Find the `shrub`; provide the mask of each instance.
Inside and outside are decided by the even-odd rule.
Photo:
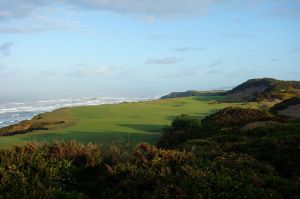
[[[201,124],[200,120],[197,118],[192,117],[187,114],[183,114],[181,115],[176,117],[172,122],[171,128],[175,130],[183,130],[196,128],[200,126]]]
[[[271,114],[267,112],[249,108],[245,109],[237,107],[228,107],[216,113],[206,117],[206,118],[202,120],[202,124],[203,126],[215,128],[220,127],[239,127],[248,123],[259,121],[275,120],[279,120],[281,119],[275,117]]]
[[[210,133],[208,131],[202,128],[201,121],[197,118],[195,118],[185,114],[182,114],[174,119],[170,127],[168,127],[164,129],[164,133],[157,143],[157,146],[161,148],[170,148],[175,147],[179,144],[191,139],[199,138],[205,136]]]
[[[177,150],[166,150],[160,149],[146,143],[139,144],[131,153],[122,153],[118,146],[113,146],[107,151],[95,145],[84,145],[74,142],[57,142],[53,144],[37,143],[30,143],[7,150],[0,150],[0,198],[134,198],[257,198],[298,198],[300,185],[298,181],[280,177],[272,165],[259,161],[250,155],[224,150],[224,145],[212,137],[204,140],[188,141]]]

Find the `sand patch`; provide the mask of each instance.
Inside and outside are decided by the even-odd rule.
[[[278,110],[278,115],[286,116],[295,118],[299,118],[300,120],[300,104],[296,104],[298,105],[292,105],[290,106],[286,109],[279,111]]]
[[[251,130],[257,128],[266,126],[270,125],[279,124],[281,123],[274,121],[256,121],[258,122],[253,122],[245,125],[240,128],[240,129],[242,132]]]

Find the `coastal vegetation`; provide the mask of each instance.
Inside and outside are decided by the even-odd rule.
[[[113,145],[81,144],[74,141],[47,143],[40,143],[34,142],[21,146],[0,150],[0,194],[2,198],[141,198],[278,198],[298,198],[300,189],[299,174],[299,159],[300,124],[296,122],[286,121],[282,124],[262,127],[243,132],[235,128],[225,131],[217,128],[210,122],[204,127],[199,118],[186,115],[180,115],[174,119],[171,126],[167,128],[168,139],[162,137],[157,147],[143,142],[132,149],[124,144]],[[209,121],[218,117],[208,117],[203,121]],[[176,136],[176,132],[181,132],[181,137]],[[246,108],[245,113],[250,112]],[[233,112],[227,112],[228,116]]]
[[[200,96],[184,97],[143,102],[69,108],[63,108],[52,112],[39,115],[28,121],[1,129],[0,145],[0,198],[88,198],[208,198],[279,198],[298,199],[300,194],[300,147],[300,121],[296,114],[300,99],[295,97],[277,103],[280,99],[272,100],[245,101],[239,103],[227,102],[226,96],[210,96]],[[264,78],[263,82],[274,82]],[[241,89],[248,90],[245,85]]]

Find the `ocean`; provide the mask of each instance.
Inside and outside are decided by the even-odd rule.
[[[36,115],[42,113],[52,111],[59,108],[66,107],[86,106],[106,104],[115,104],[125,102],[131,102],[144,101],[148,100],[155,99],[154,97],[138,98],[130,98],[122,97],[118,98],[108,97],[85,97],[83,98],[68,98],[54,99],[44,100],[28,101],[8,102],[0,103],[0,128],[14,124],[18,123],[21,121],[30,119]]]

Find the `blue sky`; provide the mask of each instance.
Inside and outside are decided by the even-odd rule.
[[[173,91],[193,89],[204,90],[230,88],[250,78],[267,77],[290,80],[300,80],[300,0],[140,0],[0,0],[0,99],[13,99],[92,96],[157,96]]]

